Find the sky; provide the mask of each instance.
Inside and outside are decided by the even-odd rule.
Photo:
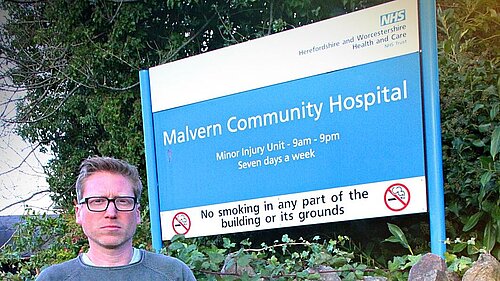
[[[11,215],[21,215],[25,213],[28,208],[32,209],[37,212],[45,212],[50,211],[52,204],[49,193],[46,192],[35,196],[27,201],[5,209],[9,205],[26,200],[36,193],[48,189],[48,185],[46,181],[46,176],[43,171],[43,167],[51,157],[51,155],[41,153],[37,150],[33,153],[31,153],[33,146],[25,141],[14,133],[14,127],[0,119],[0,216]],[[14,116],[15,112],[14,104],[6,102],[12,97],[12,93],[0,90],[0,113],[6,112],[8,117]],[[5,21],[5,12],[0,10],[0,25]]]
[[[43,171],[42,165],[45,165],[50,158],[50,154],[44,154],[37,152],[30,154],[32,146],[24,141],[18,136],[14,134],[9,134],[0,136],[0,149],[1,153],[0,160],[0,210],[14,203],[27,199],[37,192],[49,189],[46,181],[46,177]],[[42,193],[21,204],[17,204],[0,212],[0,216],[11,215],[23,215],[28,207],[38,212],[45,212],[52,207],[52,203],[49,193]]]

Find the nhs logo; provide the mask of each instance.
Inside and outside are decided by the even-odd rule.
[[[383,26],[391,24],[402,21],[406,19],[406,10],[404,9],[402,10],[396,11],[382,15],[380,17],[380,25]]]

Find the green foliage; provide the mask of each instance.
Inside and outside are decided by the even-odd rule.
[[[420,260],[422,254],[395,256],[385,264],[380,264],[361,249],[348,237],[339,235],[336,239],[323,240],[317,236],[308,241],[302,238],[296,240],[284,234],[280,241],[276,240],[270,245],[263,243],[255,248],[249,238],[239,242],[232,241],[227,237],[206,237],[187,239],[182,236],[175,236],[162,248],[162,253],[183,260],[193,271],[198,280],[259,280],[263,279],[284,280],[316,280],[325,275],[336,274],[343,280],[359,280],[366,276],[381,276],[393,280],[407,280],[410,268]],[[81,252],[87,250],[88,243],[79,226],[75,224],[74,215],[47,216],[31,213],[26,215],[20,224],[10,244],[4,246],[0,254],[0,262],[5,270],[0,270],[0,279],[5,280],[33,280],[39,272],[49,265],[62,262],[75,257]],[[462,251],[464,244],[472,254],[484,250],[476,247],[474,239],[464,242],[458,239],[446,242],[455,246],[445,255],[449,270],[462,274],[471,266],[473,260],[468,257],[459,257],[455,254]],[[396,242],[407,249],[411,249],[403,232],[398,226],[387,224],[392,235],[387,241]],[[150,228],[147,224],[137,231],[134,246],[151,250],[151,245],[141,237],[142,231]]]
[[[262,244],[257,248],[252,248],[252,243],[247,239],[240,242],[238,246],[227,238],[223,238],[222,248],[218,248],[216,244],[204,239],[185,239],[181,236],[174,237],[166,250],[167,254],[184,260],[193,270],[198,280],[257,280],[262,278],[280,280],[312,280],[319,279],[320,275],[335,273],[345,280],[357,280],[374,273],[387,275],[387,271],[376,267],[370,268],[359,260],[360,255],[350,250],[350,239],[341,235],[335,240],[331,240],[320,242],[320,237],[315,237],[312,242],[301,238],[296,241],[285,234],[280,241],[276,241],[271,245]],[[320,267],[328,264],[329,267]]]
[[[488,251],[483,247],[482,248],[476,244],[476,239],[471,237],[468,241],[463,241],[459,237],[452,241],[448,239],[444,242],[448,245],[448,249],[445,255],[445,260],[448,265],[448,270],[456,272],[463,275],[467,269],[468,269],[472,266],[473,260],[469,257],[477,256],[478,253],[484,253]],[[459,254],[465,252],[467,256],[459,256]]]
[[[421,257],[421,254],[415,256],[411,247],[408,242],[405,234],[399,226],[393,224],[387,223],[388,228],[392,236],[391,236],[382,242],[387,242],[398,243],[410,252],[410,255],[397,256],[393,257],[393,261],[388,261],[388,268],[391,273],[391,278],[394,280],[408,280],[409,273],[409,269],[419,261]]]
[[[498,68],[500,60],[498,46],[500,46],[498,5],[495,1],[481,0],[467,1],[443,1],[443,7],[438,10],[440,85],[441,90],[443,150],[448,231],[452,237],[475,237],[477,245],[481,245],[498,258],[500,254],[500,201],[499,196],[500,184],[498,175],[499,163],[498,157],[500,136],[499,112],[500,108],[500,80]]]
[[[34,212],[28,212],[17,226],[16,231],[9,244],[3,246],[0,256],[0,264],[11,268],[13,272],[0,272],[0,279],[5,280],[29,280],[42,269],[48,265],[65,261],[76,256],[80,251],[85,249],[86,239],[80,228],[75,222],[74,215],[67,215],[51,216],[44,214],[37,214]]]
[[[63,262],[75,257],[80,253],[88,249],[88,241],[81,228],[75,221],[75,214],[71,212],[55,215],[39,214],[29,210],[22,218],[21,222],[16,225],[16,230],[8,244],[4,245],[0,248],[0,265],[4,266],[5,271],[0,270],[0,280],[30,280],[44,268],[50,265]],[[142,210],[141,214],[142,220],[146,222],[138,225],[134,241],[134,245],[138,248],[152,250],[151,243],[150,227],[148,223],[148,210]]]

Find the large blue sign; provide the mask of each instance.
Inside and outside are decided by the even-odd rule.
[[[422,105],[419,54],[415,53],[374,63],[314,76],[154,113],[156,153],[158,165],[158,183],[165,196],[160,197],[160,208],[165,211],[329,188],[413,177],[424,176]],[[203,196],[186,196],[189,194],[203,194]]]

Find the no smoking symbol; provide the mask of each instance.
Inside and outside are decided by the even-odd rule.
[[[404,184],[397,183],[390,186],[386,191],[384,195],[384,200],[386,205],[390,210],[395,211],[400,211],[404,209],[409,205],[410,199],[410,194],[409,190]]]
[[[191,222],[189,217],[186,213],[182,212],[180,212],[176,214],[172,220],[172,227],[175,233],[183,235],[189,232],[191,226]]]

